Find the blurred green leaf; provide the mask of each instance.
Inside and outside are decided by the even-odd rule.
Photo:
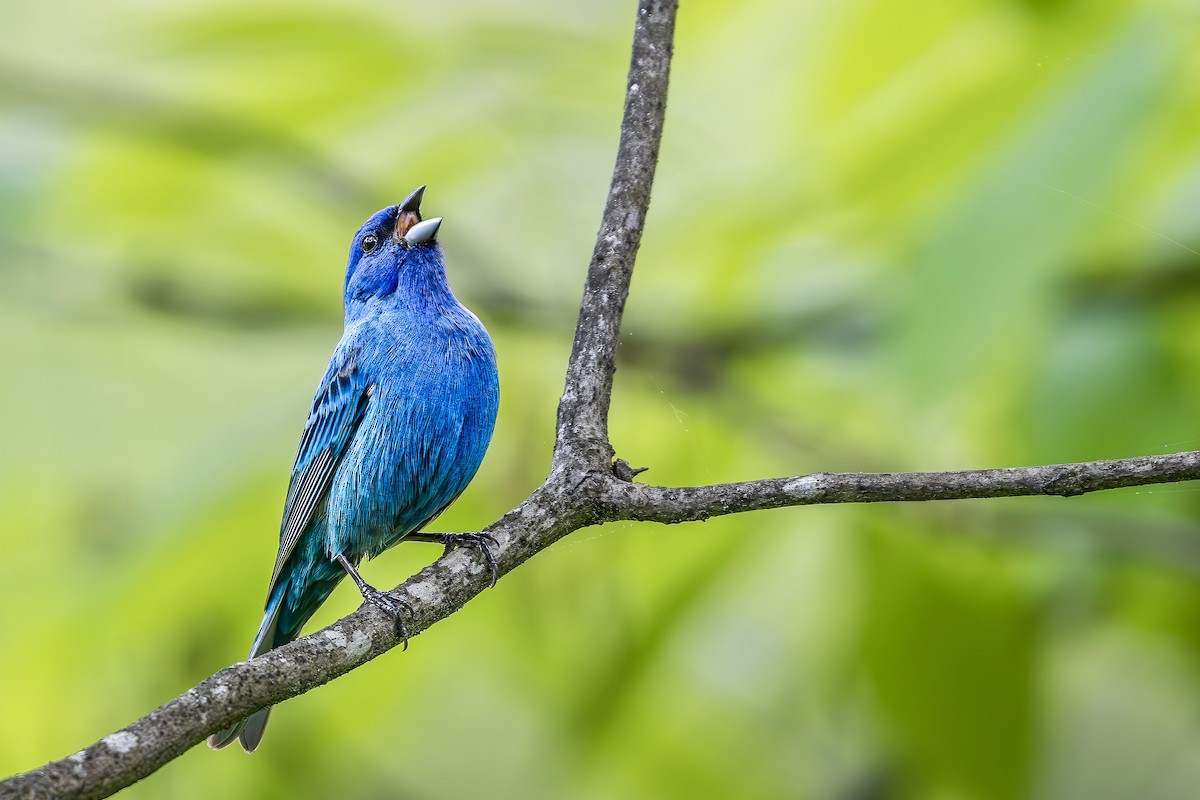
[[[1026,795],[1032,767],[1031,750],[1035,710],[1033,660],[1038,635],[1037,616],[1001,563],[984,552],[966,551],[945,539],[925,540],[910,529],[872,535],[867,568],[870,598],[863,631],[866,667],[874,692],[892,730],[901,757],[916,767],[918,785],[947,787],[966,796],[985,798],[1017,797]]]

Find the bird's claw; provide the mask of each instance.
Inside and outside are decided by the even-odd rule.
[[[491,574],[491,587],[495,586],[499,576],[499,565],[491,548],[499,548],[499,542],[489,534],[474,532],[472,533],[444,533],[438,535],[437,541],[445,547],[443,556],[447,555],[454,550],[460,548],[469,548],[479,553],[486,562]]]
[[[404,614],[413,615],[413,609],[408,603],[396,597],[364,584],[360,589],[365,602],[374,606],[393,618],[397,637],[402,639],[403,644],[402,651],[408,648],[409,632],[404,619]]]

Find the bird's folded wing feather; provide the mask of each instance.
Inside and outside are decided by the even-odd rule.
[[[372,394],[372,389],[350,355],[319,389],[303,432],[286,499],[280,534],[280,545],[268,592],[270,598],[283,567],[295,549],[301,535],[309,525],[329,489],[338,465],[364,416]]]

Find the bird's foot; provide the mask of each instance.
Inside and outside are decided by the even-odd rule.
[[[394,596],[380,591],[369,584],[361,577],[354,565],[344,554],[338,553],[334,559],[344,569],[354,582],[366,602],[374,606],[393,618],[395,625],[396,635],[403,640],[403,650],[407,649],[409,636],[409,632],[404,620],[404,614],[413,614],[413,609],[408,603]]]
[[[495,538],[485,533],[448,533],[432,534],[434,542],[442,544],[445,548],[443,556],[459,548],[469,548],[480,554],[487,564],[491,574],[491,586],[494,587],[499,577],[499,566],[492,548],[499,548],[499,543]]]
[[[393,618],[397,637],[401,638],[403,642],[403,650],[407,649],[409,637],[409,632],[405,620],[405,615],[413,615],[413,609],[408,603],[384,592],[378,590],[368,584],[363,583],[359,588],[365,602],[374,606]]]

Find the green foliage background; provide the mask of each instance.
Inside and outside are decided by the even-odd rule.
[[[501,360],[503,400],[496,438],[478,479],[438,527],[476,530],[522,499],[545,473],[573,319],[615,149],[632,19],[632,3],[183,0],[172,4],[46,2],[4,5],[0,63],[0,568],[0,774],[31,768],[96,740],[244,654],[259,618],[290,461],[312,390],[340,330],[340,287],[348,237],[369,214],[427,182],[426,211],[441,215],[453,286],[493,331]],[[923,470],[1062,462],[1200,447],[1200,7],[1192,0],[758,0],[683,4],[660,175],[629,308],[612,421],[617,451],[662,484],[706,483],[821,470]],[[672,528],[627,524],[580,531],[542,555],[412,646],[277,709],[262,749],[252,757],[197,748],[123,795],[132,798],[1125,798],[1191,798],[1200,784],[1200,493],[1186,485],[1077,498],[793,509]],[[366,565],[368,579],[390,587],[438,554],[412,543]],[[358,606],[353,587],[343,586],[315,622],[324,624]]]

